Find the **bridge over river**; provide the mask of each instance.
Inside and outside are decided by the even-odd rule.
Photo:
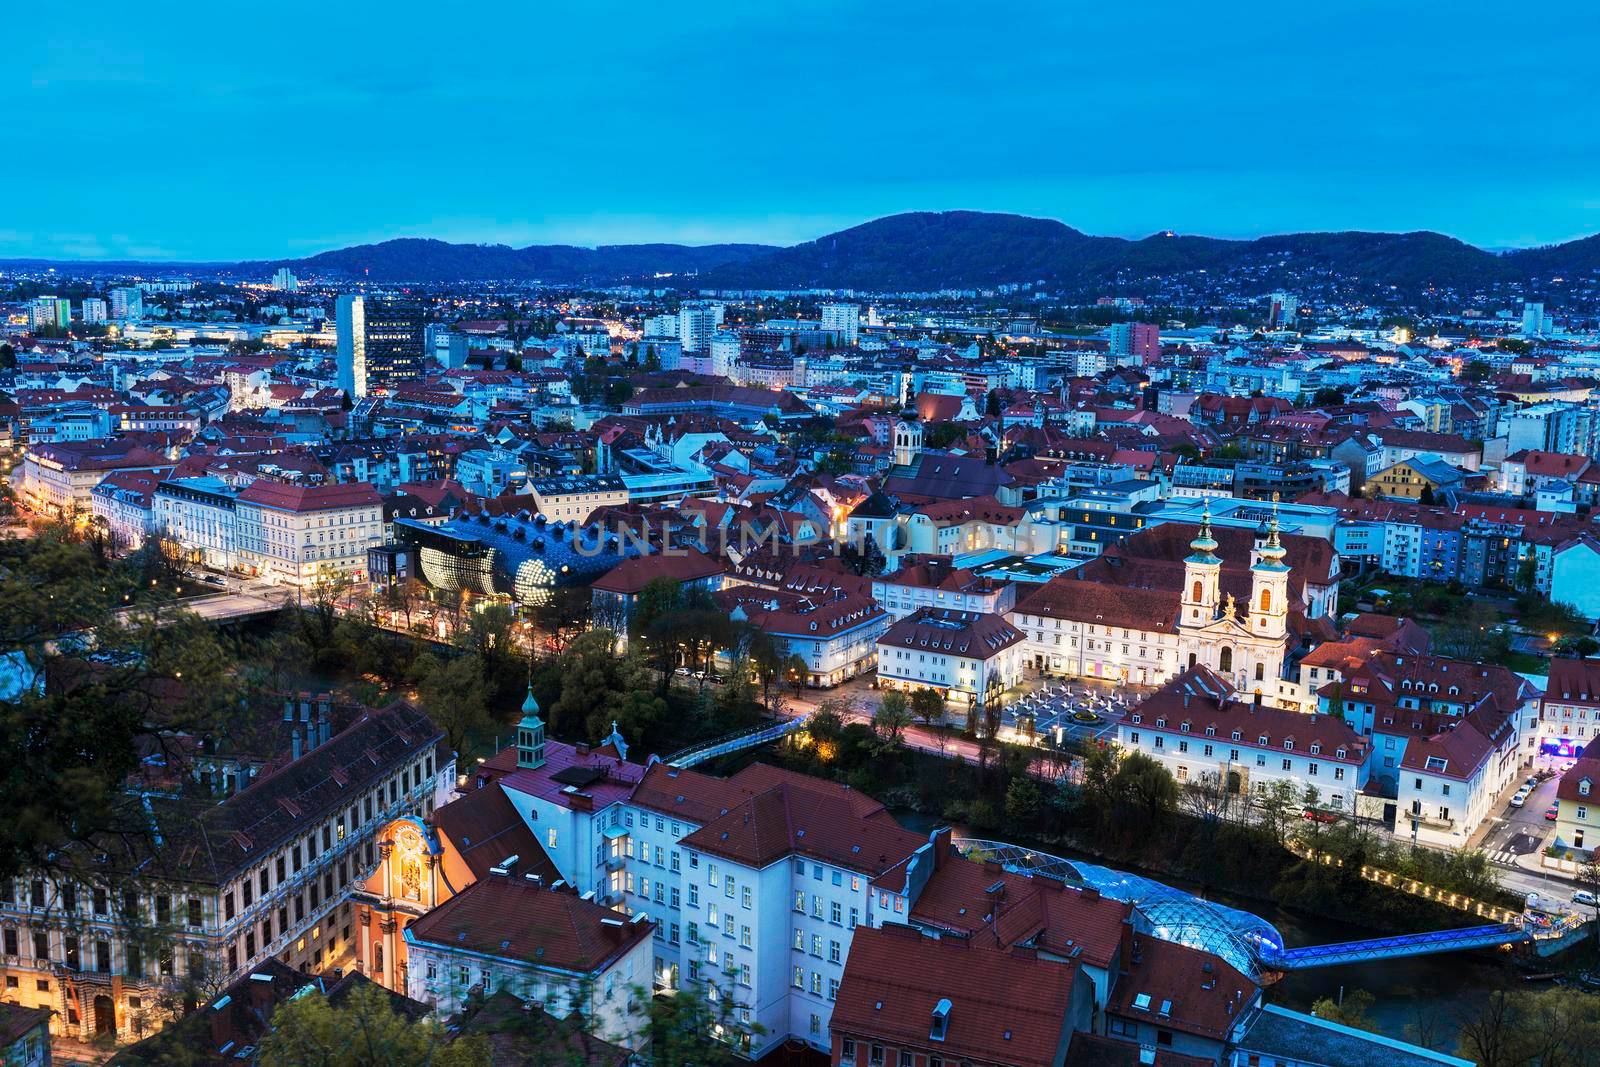
[[[1288,948],[1274,925],[1253,914],[1221,904],[1143,876],[991,840],[959,838],[953,843],[971,858],[999,862],[1007,869],[1026,875],[1057,878],[1075,886],[1097,889],[1105,896],[1132,904],[1157,937],[1214,952],[1244,973],[1258,979],[1271,973],[1526,943],[1558,932],[1528,928],[1522,920],[1313,946]]]

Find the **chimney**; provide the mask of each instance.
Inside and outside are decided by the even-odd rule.
[[[256,972],[250,975],[249,990],[249,999],[250,1007],[264,1022],[274,1005],[273,979],[270,974]]]
[[[209,1017],[212,1050],[219,1050],[231,1044],[232,1020],[232,1001],[230,996],[224,995],[211,1006]]]
[[[947,861],[947,856],[951,850],[953,831],[951,827],[946,826],[935,829],[930,836],[933,848],[935,871],[941,869]]]
[[[1091,887],[1085,887],[1082,891],[1082,898],[1087,901],[1096,902],[1102,898],[1100,892],[1097,888]]]
[[[1125,974],[1131,972],[1134,949],[1132,919],[1126,919],[1122,924],[1120,942],[1120,971]]]

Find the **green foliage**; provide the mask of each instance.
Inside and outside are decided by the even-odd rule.
[[[1313,1003],[1311,1015],[1357,1029],[1376,1031],[1377,1027],[1369,1017],[1369,1012],[1376,1002],[1376,998],[1364,989],[1354,989],[1345,993],[1341,1002],[1331,998],[1320,998]]]
[[[418,657],[415,668],[421,708],[444,734],[452,751],[461,756],[466,755],[469,739],[483,736],[493,731],[495,723],[489,712],[489,690],[481,657],[474,653],[442,658],[431,652]]]
[[[913,715],[925,724],[930,724],[945,713],[945,701],[938,691],[924,687],[914,691],[910,698],[910,705]]]
[[[215,628],[171,605],[160,591],[142,584],[134,568],[104,562],[85,546],[52,528],[34,538],[0,540],[0,651],[17,692],[0,705],[0,743],[11,756],[0,776],[0,788],[9,799],[6,818],[0,821],[0,878],[10,878],[24,869],[49,870],[69,842],[91,840],[101,833],[149,827],[136,798],[122,788],[146,752],[158,752],[178,734],[213,735],[225,728],[245,693],[246,679],[236,668],[236,652]]]
[[[393,1011],[388,995],[376,985],[362,985],[353,990],[343,1004],[334,1007],[320,992],[310,992],[279,1005],[273,1013],[271,1031],[261,1040],[256,1061],[264,1067],[386,1067],[403,1064],[437,1067],[479,1067],[490,1063],[490,1048],[483,1038],[470,1037],[451,1041],[441,1025],[430,1019],[413,1022]]]
[[[898,744],[905,729],[911,722],[911,717],[908,699],[904,693],[896,690],[891,690],[884,693],[873,715],[873,723],[886,751],[891,750]]]
[[[1460,1013],[1457,1054],[1484,1067],[1525,1067],[1534,1063],[1546,1067],[1592,1067],[1600,1063],[1600,1016],[1591,997],[1578,990],[1557,987],[1536,992],[1514,991],[1495,991],[1477,1005],[1464,1005]]]

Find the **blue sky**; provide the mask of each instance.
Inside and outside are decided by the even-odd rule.
[[[12,26],[0,87],[15,146],[0,176],[0,256],[227,259],[288,256],[402,235],[485,242],[799,241],[894,211],[969,208],[1055,217],[1088,232],[1139,237],[1160,229],[1235,237],[1308,229],[1437,229],[1489,247],[1553,242],[1600,231],[1600,116],[1592,77],[1600,24],[1588,5],[1374,2],[1201,4],[1190,0],[984,4],[897,0],[803,3],[436,3],[110,4],[93,0],[66,11],[38,2]]]

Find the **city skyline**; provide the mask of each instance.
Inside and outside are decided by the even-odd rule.
[[[1488,249],[1551,243],[1600,232],[1600,201],[1581,179],[1600,155],[1596,124],[1573,121],[1568,71],[1596,42],[1586,20],[1547,13],[1563,30],[1468,61],[1486,46],[1473,9],[1390,11],[1363,4],[1328,13],[1244,4],[1227,24],[1178,4],[1133,11],[1033,9],[1002,25],[973,12],[834,2],[795,14],[729,8],[693,15],[622,4],[601,20],[575,7],[487,11],[470,20],[421,22],[402,6],[381,22],[342,9],[260,20],[242,12],[221,23],[86,17],[71,37],[37,36],[36,57],[2,76],[34,112],[114,119],[119,148],[98,153],[91,165],[13,167],[0,181],[0,196],[31,206],[0,228],[0,257],[216,261],[287,258],[404,235],[507,245],[744,241],[788,245],[899,211],[974,209],[1056,218],[1087,232],[1136,238],[1166,229],[1226,238],[1323,229],[1436,230]],[[249,55],[217,45],[228,32],[252,35]],[[592,40],[594,48],[550,46],[564,40]]]

